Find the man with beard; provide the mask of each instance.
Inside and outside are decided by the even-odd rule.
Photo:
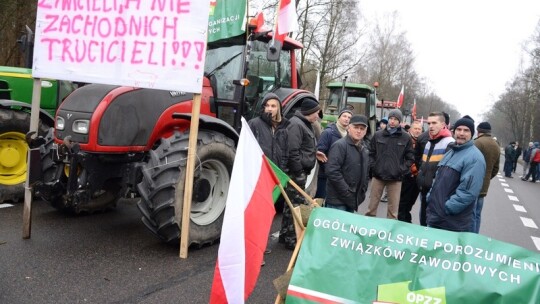
[[[474,121],[467,115],[457,121],[453,127],[455,143],[439,163],[431,190],[428,194],[427,200],[428,204],[426,214],[428,227],[460,232],[472,232],[473,226],[473,210],[483,184],[486,168],[484,157],[472,140],[474,133]]]

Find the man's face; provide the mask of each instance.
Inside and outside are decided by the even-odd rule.
[[[534,144],[531,142],[529,144],[529,148],[532,148]]]
[[[397,118],[393,117],[389,117],[388,122],[388,123],[390,127],[390,128],[394,128],[398,127],[398,126],[400,122]]]
[[[385,129],[387,125],[388,124],[386,124],[382,122],[380,122],[380,127],[381,129]]]
[[[412,136],[417,137],[422,133],[422,128],[420,124],[421,123],[413,123],[409,131]]]
[[[431,136],[435,136],[444,128],[446,124],[442,121],[441,120],[439,116],[429,116],[427,121],[429,128],[429,133]]]
[[[265,113],[271,113],[272,118],[276,118],[279,108],[279,101],[275,99],[270,99],[266,102],[264,110]]]
[[[345,112],[338,118],[338,122],[339,122],[341,126],[346,127],[349,125],[350,119],[352,117],[350,113]]]
[[[349,125],[348,132],[348,133],[355,143],[356,143],[363,139],[366,134],[367,130],[367,128],[365,125],[361,124],[357,124],[353,125]]]
[[[461,145],[471,140],[472,136],[471,130],[468,127],[464,126],[458,126],[454,131],[454,137],[456,141],[456,144]]]
[[[313,123],[317,121],[319,117],[318,114],[320,110],[317,111],[311,114],[307,115],[305,115],[305,118],[311,123]]]

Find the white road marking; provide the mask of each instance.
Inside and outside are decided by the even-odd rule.
[[[505,183],[502,183],[500,184],[504,187],[509,187],[509,185]]]
[[[508,198],[512,201],[520,202],[519,201],[519,199],[515,196],[508,195]]]
[[[0,204],[0,208],[5,208],[12,207],[15,205],[4,203],[2,204]]]
[[[502,178],[499,178],[499,181],[502,182],[506,182],[506,180]]]
[[[506,188],[504,188],[504,191],[508,193],[514,193],[512,189]]]
[[[532,236],[531,237],[538,251],[539,250],[540,252],[540,238]]]
[[[513,204],[514,208],[516,211],[525,213],[527,212],[525,208],[521,205]]]
[[[522,221],[523,225],[529,228],[533,228],[538,229],[538,227],[532,219],[524,217],[520,217],[521,221]]]

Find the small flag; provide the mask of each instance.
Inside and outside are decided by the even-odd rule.
[[[412,115],[412,120],[415,121],[416,119],[417,110],[416,109],[416,99],[414,99],[414,102],[413,107],[411,111]]]
[[[317,68],[317,75],[315,87],[314,92],[313,92],[317,100],[319,99],[320,83],[320,72]]]
[[[402,88],[398,97],[396,106],[398,109],[401,108],[402,105],[404,100],[404,86],[402,86]]]
[[[286,184],[289,178],[265,157],[245,119],[242,117],[242,128],[236,153],[227,200],[214,276],[210,297],[210,303],[214,304],[229,303],[244,303],[254,289],[260,270],[273,218],[275,214],[274,203],[279,195],[278,183]]]
[[[280,41],[283,45],[283,42],[288,33],[298,30],[298,19],[296,11],[295,3],[291,0],[280,0],[279,7],[277,14],[277,20],[275,24],[275,28],[274,32],[275,36],[275,40]]]

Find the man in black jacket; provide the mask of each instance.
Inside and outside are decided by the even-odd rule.
[[[332,146],[329,152],[328,161],[326,165],[326,172],[328,180],[327,185],[327,192],[326,207],[338,209],[350,212],[356,212],[360,204],[364,201],[369,179],[368,177],[369,163],[369,150],[362,144],[363,139],[366,134],[368,125],[368,119],[363,115],[353,115],[350,121],[346,136],[336,141]]]
[[[301,188],[305,188],[306,178],[315,165],[316,161],[316,139],[312,125],[318,118],[322,118],[322,114],[318,102],[312,99],[305,99],[302,103],[300,108],[289,121],[288,133],[289,158],[288,163],[289,175],[294,182]],[[286,248],[293,250],[296,245],[296,236],[291,211],[286,204],[283,213],[282,223],[278,242],[285,243]],[[287,189],[287,193],[294,206],[305,204],[305,199],[290,185]]]
[[[264,154],[282,170],[287,173],[288,159],[289,155],[288,146],[288,133],[287,129],[289,122],[286,118],[282,116],[282,106],[278,96],[273,93],[267,93],[263,99],[262,106],[262,111],[261,115],[250,120],[248,123]]]
[[[388,119],[388,124],[385,129],[377,131],[371,140],[370,151],[370,168],[373,176],[372,180],[370,198],[368,209],[366,213],[367,216],[376,216],[378,207],[384,188],[387,188],[388,200],[387,218],[393,219],[397,219],[401,187],[401,183],[404,175],[408,173],[410,168],[414,161],[414,152],[412,148],[412,142],[409,134],[403,131],[400,125],[402,118],[402,112],[398,109],[394,109],[389,112]]]

